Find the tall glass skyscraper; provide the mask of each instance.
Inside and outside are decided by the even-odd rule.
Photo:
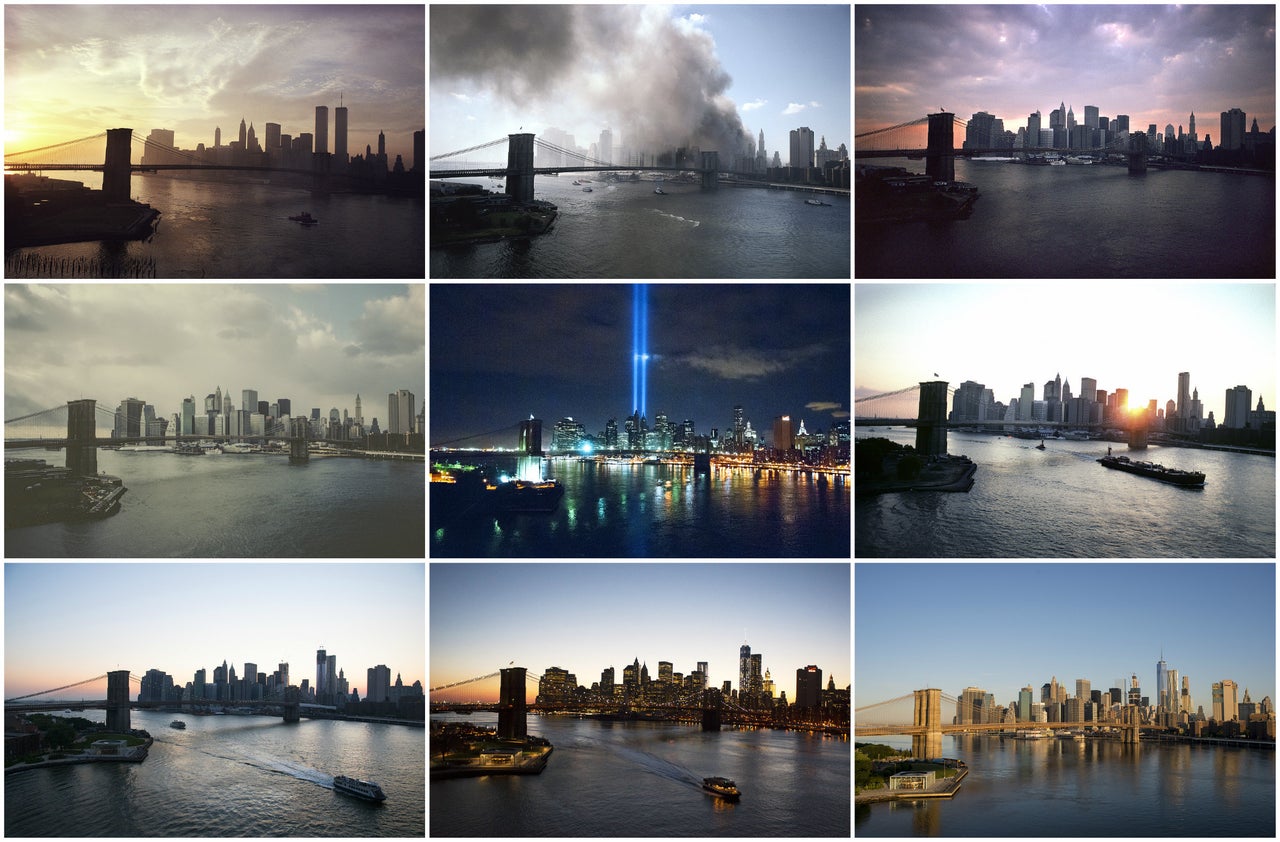
[[[1168,695],[1169,691],[1167,675],[1168,669],[1162,654],[1156,665],[1156,673],[1157,707],[1161,709],[1170,709],[1168,702]]]

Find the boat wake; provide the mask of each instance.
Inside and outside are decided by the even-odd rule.
[[[637,764],[645,772],[680,783],[685,783],[697,788],[701,788],[701,779],[686,768],[646,751],[620,746],[616,746],[617,753]]]
[[[694,227],[700,226],[700,221],[688,219],[684,217],[664,212],[655,208],[651,208],[652,211],[657,214],[679,222],[690,223]]]
[[[269,758],[262,758],[245,755],[226,754],[195,748],[200,752],[209,756],[242,764],[268,772],[285,775],[329,789],[333,789],[333,776],[308,766],[288,761]]]

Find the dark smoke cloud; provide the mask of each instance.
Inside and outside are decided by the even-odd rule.
[[[689,144],[720,151],[722,165],[729,165],[728,156],[745,149],[747,133],[732,101],[724,94],[732,80],[721,66],[709,34],[675,23],[659,8],[628,6],[434,6],[430,6],[431,72],[432,80],[460,79],[483,85],[510,102],[552,104],[581,100],[614,123],[627,147],[656,150]]]

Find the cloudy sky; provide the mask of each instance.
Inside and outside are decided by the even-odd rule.
[[[242,389],[257,389],[261,400],[291,399],[295,415],[319,406],[326,417],[332,407],[354,411],[355,395],[360,392],[366,424],[375,416],[386,430],[387,394],[406,387],[420,399],[425,390],[425,285],[117,285],[97,284],[45,285],[5,284],[5,418],[11,419],[80,398],[96,398],[99,407],[114,411],[122,399],[133,396],[156,406],[157,416],[170,417],[191,394],[202,408],[204,397],[220,385],[240,410]]]
[[[1077,282],[1067,294],[1048,293],[1029,303],[1026,284],[858,284],[855,291],[855,381],[857,398],[881,394],[934,378],[935,372],[953,388],[970,379],[993,389],[995,399],[1007,404],[1027,381],[1035,384],[1036,399],[1043,399],[1043,385],[1060,373],[1079,396],[1081,377],[1094,377],[1100,390],[1129,389],[1130,406],[1156,399],[1158,408],[1177,398],[1178,372],[1190,372],[1192,388],[1198,388],[1205,419],[1211,410],[1217,423],[1225,421],[1225,391],[1244,384],[1271,409],[1280,401],[1276,393],[1275,284],[1196,284],[1138,283],[1117,294],[1112,283]],[[900,399],[883,399],[858,405],[857,415],[916,417],[918,391]]]
[[[544,445],[549,443],[551,423],[567,415],[584,423],[589,434],[599,434],[608,418],[617,418],[620,430],[632,408],[633,288],[628,284],[560,285],[430,285],[430,439],[433,444],[511,426],[531,414],[544,420]],[[773,417],[784,414],[804,419],[809,432],[848,417],[850,402],[850,287],[846,284],[649,284],[647,410],[650,426],[660,409],[674,421],[694,420],[698,434],[731,427],[734,404],[741,404],[754,429],[771,438]],[[459,447],[516,446],[516,433],[508,431],[500,435],[457,443]]]
[[[412,160],[412,132],[424,129],[425,12],[422,5],[224,5],[161,5],[5,5],[5,152],[20,151],[98,134],[110,127],[128,126],[143,138],[154,128],[174,129],[177,146],[186,149],[213,145],[215,127],[221,127],[223,144],[235,139],[242,116],[264,138],[266,122],[279,123],[284,134],[314,133],[316,105],[329,105],[331,152],[334,112],[341,94],[349,112],[349,149],[353,155],[370,145],[376,150],[378,131],[385,130],[389,160],[401,153],[408,168]]]
[[[789,156],[789,130],[808,125],[815,133],[815,149],[824,134],[829,148],[850,144],[849,13],[848,5],[692,5],[666,6],[499,6],[431,5],[430,154],[467,148],[523,129],[541,134],[550,125],[570,133],[584,150],[608,126],[614,133],[616,146],[646,136],[673,146],[703,132],[702,148],[724,150],[730,135],[747,131],[755,139],[763,128],[768,155],[779,149],[784,166]]]
[[[858,4],[855,13],[855,105],[857,134],[898,124],[944,109],[967,121],[978,110],[1003,118],[1006,131],[1025,127],[1028,115],[1039,109],[1045,129],[1052,111],[1065,101],[1082,123],[1085,105],[1098,105],[1102,116],[1131,115],[1130,128],[1188,124],[1191,111],[1197,115],[1196,134],[1220,141],[1220,113],[1237,106],[1246,112],[1246,131],[1255,116],[1263,133],[1275,126],[1275,4],[1239,6],[1106,5],[884,6]]]

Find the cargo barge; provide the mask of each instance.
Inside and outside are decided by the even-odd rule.
[[[1115,456],[1109,455],[1096,460],[1105,467],[1131,473],[1184,487],[1204,487],[1206,480],[1205,474],[1197,471],[1186,471],[1144,461],[1132,461],[1126,456]]]

